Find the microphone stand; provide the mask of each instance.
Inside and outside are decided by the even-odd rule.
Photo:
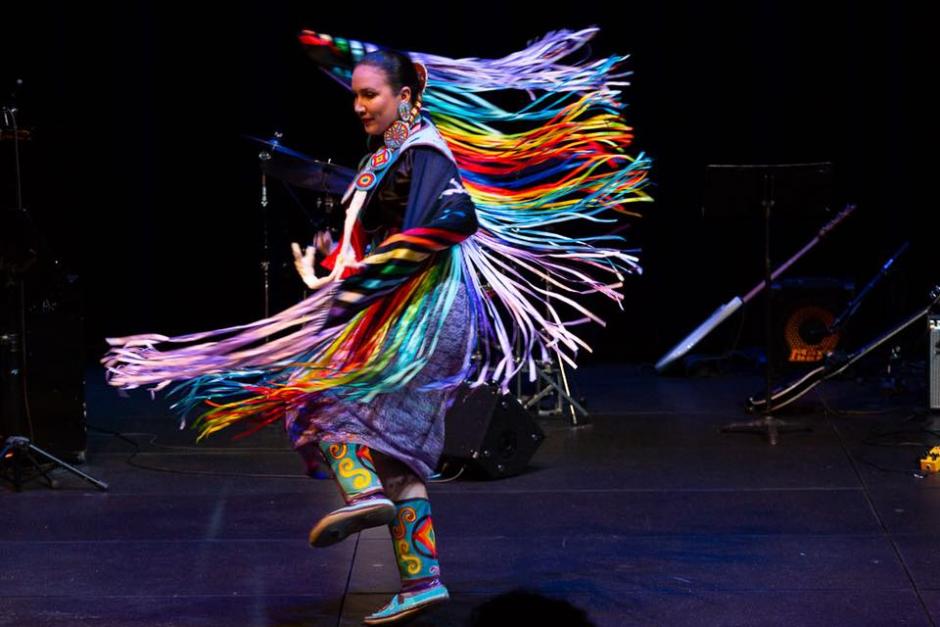
[[[52,489],[58,487],[58,483],[50,477],[41,460],[64,469],[103,490],[109,489],[107,484],[81,471],[32,443],[34,435],[26,387],[26,330],[24,273],[36,260],[35,250],[23,260],[5,260],[0,256],[1,279],[7,292],[8,319],[3,322],[7,328],[0,329],[0,411],[8,415],[11,433],[5,435],[0,452],[0,477],[13,484],[15,491],[21,491],[23,484],[41,474]],[[19,143],[22,136],[17,121],[18,110],[13,104],[1,107],[3,124],[11,129],[13,141],[16,199],[16,211],[19,216],[28,215],[23,204]],[[23,468],[31,468],[36,472],[32,476],[24,477]],[[24,429],[28,436],[16,432]],[[18,79],[17,87],[23,82]]]

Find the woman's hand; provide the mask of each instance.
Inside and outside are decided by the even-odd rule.
[[[291,244],[295,268],[308,289],[314,290],[334,280],[339,280],[345,270],[350,268],[357,270],[366,265],[357,259],[355,253],[351,246],[344,246],[335,260],[333,269],[328,275],[321,277],[316,276],[314,265],[315,251],[330,253],[337,247],[328,231],[320,231],[315,238],[313,246],[307,246],[302,253],[299,244],[295,242]]]
[[[306,246],[302,253],[300,245],[295,242],[291,244],[295,268],[308,289],[314,290],[332,281],[340,280],[346,270],[359,270],[368,265],[357,258],[356,254],[351,244],[344,240],[341,249],[333,261],[333,269],[328,275],[321,277],[316,276],[314,264],[315,253],[319,253],[325,257],[330,255],[336,250],[338,243],[334,241],[331,233],[327,228],[315,234],[312,246]]]
[[[303,281],[308,288],[313,289],[322,284],[316,275],[314,268],[314,256],[315,250],[313,246],[307,246],[302,254],[299,243],[293,242],[291,248],[293,255],[295,268]]]

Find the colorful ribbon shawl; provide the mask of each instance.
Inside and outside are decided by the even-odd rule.
[[[460,377],[474,384],[493,382],[505,389],[520,372],[534,379],[538,362],[559,359],[574,367],[578,349],[591,350],[572,329],[588,321],[604,323],[581,302],[590,294],[601,294],[622,305],[623,276],[640,271],[636,251],[623,249],[623,238],[612,234],[625,216],[637,216],[628,205],[651,200],[644,190],[650,163],[644,155],[628,155],[633,130],[623,121],[619,87],[624,85],[623,57],[562,63],[596,34],[596,29],[556,32],[503,59],[452,59],[417,53],[410,54],[429,68],[429,83],[423,99],[430,119],[399,151],[378,150],[366,163],[347,195],[346,240],[370,194],[404,151],[420,145],[433,147],[455,163],[460,176],[437,200],[425,219],[384,240],[362,260],[346,259],[360,270],[343,281],[328,281],[309,298],[263,321],[174,338],[152,334],[110,339],[111,349],[103,359],[110,384],[124,388],[147,387],[157,391],[175,382],[176,408],[185,417],[202,412],[195,424],[203,437],[235,423],[246,423],[249,433],[326,394],[350,402],[367,402],[376,395],[399,391],[423,369],[434,349],[445,317],[462,285],[470,296],[472,331]],[[374,45],[303,31],[301,41],[329,74],[347,85],[354,62]],[[466,212],[456,200],[468,193],[476,209],[472,235]],[[453,378],[436,380],[430,387],[454,385]]]

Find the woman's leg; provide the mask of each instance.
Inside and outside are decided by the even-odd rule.
[[[393,622],[449,598],[448,589],[440,582],[440,573],[434,528],[432,523],[430,505],[424,481],[403,463],[378,453],[372,453],[376,468],[388,496],[395,504],[395,516],[389,527],[401,581],[401,589],[386,606],[365,619],[365,624],[379,624]]]
[[[385,489],[386,496],[394,501],[418,497],[427,499],[428,495],[425,483],[405,464],[395,459],[373,450],[372,457],[376,471]]]
[[[318,547],[328,546],[366,528],[388,524],[395,516],[395,507],[392,501],[385,496],[383,485],[376,471],[369,448],[356,443],[346,442],[318,442],[318,448],[331,468],[346,505],[322,518],[313,528],[309,535],[310,545]]]

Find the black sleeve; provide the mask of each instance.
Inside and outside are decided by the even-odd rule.
[[[435,149],[428,147],[417,147],[412,149],[413,155],[410,165],[410,186],[403,221],[403,230],[419,227],[432,227],[445,229],[466,235],[472,234],[478,227],[475,208],[469,196],[464,189],[456,166],[446,157]]]

